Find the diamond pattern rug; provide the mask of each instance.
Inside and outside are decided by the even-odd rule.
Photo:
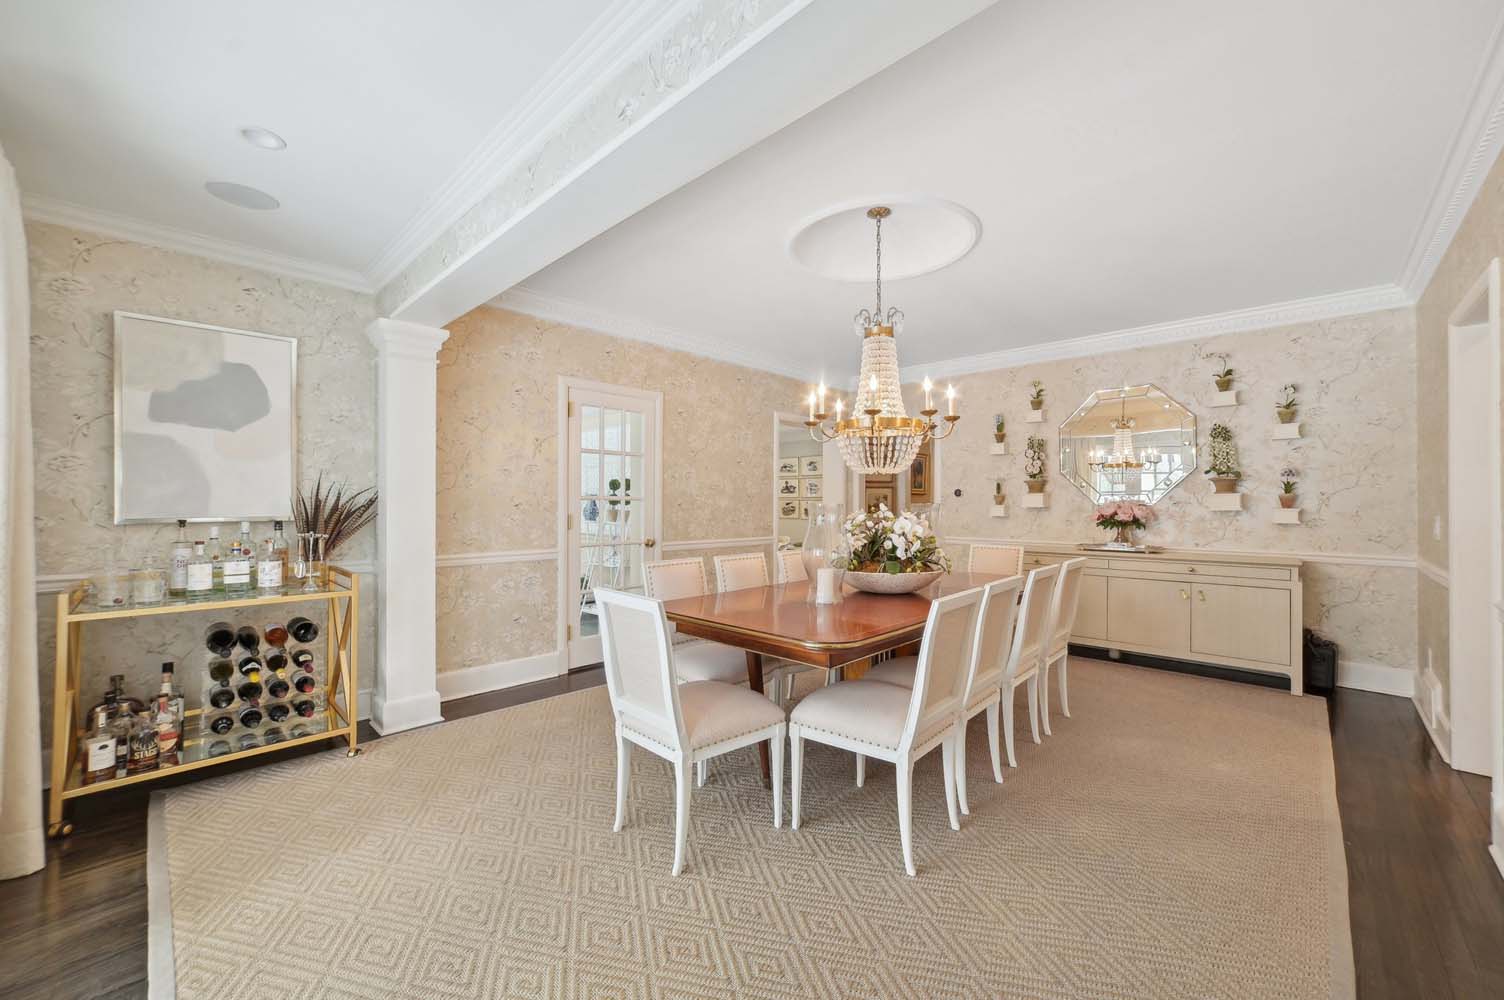
[[[1324,701],[1242,685],[1084,660],[1072,661],[1072,718],[1053,717],[1055,735],[1034,746],[1019,707],[1019,767],[994,785],[980,717],[967,736],[971,813],[957,833],[948,828],[938,752],[917,767],[914,808],[916,879],[902,873],[892,767],[869,761],[866,787],[856,789],[851,755],[807,743],[803,827],[775,829],[752,749],[716,760],[706,787],[694,790],[686,873],[671,878],[673,815],[669,764],[636,750],[627,827],[613,835],[614,750],[606,689],[592,689],[373,741],[356,760],[336,751],[165,791],[157,803],[151,850],[168,871],[170,945],[181,1000],[437,998],[883,998],[1236,998],[1288,1000],[1353,996],[1346,878]]]

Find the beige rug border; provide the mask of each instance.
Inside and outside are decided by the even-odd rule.
[[[1349,875],[1345,852],[1345,843],[1338,799],[1335,769],[1335,755],[1331,741],[1330,716],[1325,734],[1327,751],[1322,774],[1324,808],[1330,832],[1327,839],[1328,866],[1333,874],[1330,884],[1332,923],[1330,941],[1331,994],[1335,1000],[1356,1000],[1356,977],[1350,912]],[[1330,711],[1330,700],[1322,698],[1326,708]]]
[[[176,1000],[175,964],[165,808],[166,791],[156,791],[151,796],[148,809],[146,863],[148,935],[147,956],[147,1000]]]

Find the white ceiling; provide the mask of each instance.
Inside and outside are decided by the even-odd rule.
[[[830,206],[900,194],[949,199],[975,212],[983,229],[978,246],[949,269],[893,283],[884,299],[904,309],[909,323],[899,349],[908,366],[1396,283],[1421,235],[1499,28],[1497,0],[1215,0],[1170,0],[1130,4],[1061,0],[1051,4],[1005,1],[543,269],[502,300],[678,339],[752,346],[782,367],[836,379],[852,372],[858,348],[849,319],[871,292],[812,274],[789,258],[786,247],[796,226]],[[866,242],[851,246],[853,255],[871,255]]]
[[[0,0],[0,140],[28,196],[104,211],[354,272],[367,271],[494,127],[526,102],[548,73],[622,8],[654,6],[620,0],[550,0],[546,3],[445,0],[381,4],[348,0],[263,0],[239,4],[181,0],[63,2]],[[278,211],[252,212],[219,202],[202,188],[211,179],[263,188],[283,203]],[[243,125],[269,128],[288,140],[287,150],[272,153],[249,145],[237,134]]]

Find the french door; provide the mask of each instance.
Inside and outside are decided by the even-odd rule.
[[[639,593],[644,589],[643,563],[655,557],[661,515],[659,510],[661,394],[565,379],[561,385],[566,421],[562,508],[565,517],[561,613],[568,670],[602,662],[595,590],[603,588]]]

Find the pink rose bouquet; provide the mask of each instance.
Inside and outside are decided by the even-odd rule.
[[[1103,504],[1098,507],[1094,516],[1096,525],[1106,530],[1114,530],[1122,528],[1144,529],[1154,518],[1153,508],[1141,502],[1123,500]]]

